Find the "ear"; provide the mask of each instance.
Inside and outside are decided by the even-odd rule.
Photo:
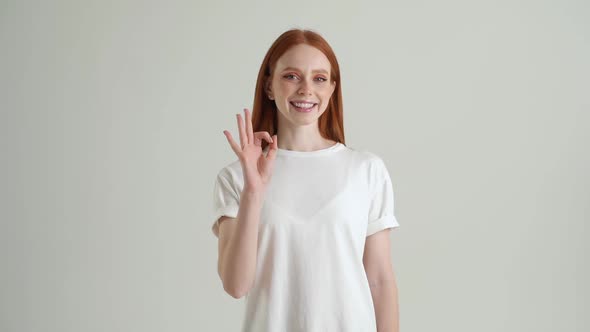
[[[336,86],[336,81],[332,81],[331,88],[331,94],[333,94],[335,90]]]
[[[268,97],[272,99],[273,93],[272,94],[271,83],[271,79],[269,78],[267,78],[264,85],[264,90]]]

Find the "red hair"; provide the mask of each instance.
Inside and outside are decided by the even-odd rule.
[[[278,118],[276,105],[274,101],[267,98],[265,87],[266,82],[271,79],[278,60],[284,53],[292,47],[301,44],[307,44],[320,50],[327,58],[331,65],[331,82],[335,81],[336,86],[325,111],[318,120],[319,131],[322,137],[345,144],[343,124],[342,98],[339,66],[335,55],[332,49],[325,39],[317,33],[310,30],[292,29],[283,33],[276,39],[267,52],[261,65],[256,84],[252,115],[253,132],[267,131],[271,136],[278,133]],[[269,144],[262,140],[262,150]]]

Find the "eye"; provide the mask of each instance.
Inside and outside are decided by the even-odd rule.
[[[320,78],[320,82],[325,82],[328,80],[326,78],[322,77],[318,77],[319,80]]]
[[[283,77],[286,78],[295,77],[295,78],[297,77],[293,74],[288,74]]]

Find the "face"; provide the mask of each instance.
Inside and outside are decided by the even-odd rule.
[[[327,108],[329,101],[336,86],[335,81],[330,81],[331,67],[330,62],[322,52],[312,46],[304,44],[300,44],[291,48],[280,57],[274,69],[272,80],[267,83],[266,91],[269,98],[274,100],[279,112],[279,124],[285,120],[294,125],[304,125],[314,123],[323,113]]]

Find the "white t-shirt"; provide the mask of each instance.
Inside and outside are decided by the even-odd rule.
[[[363,332],[376,332],[375,313],[371,293],[362,259],[366,237],[384,229],[399,226],[394,214],[394,199],[391,179],[383,160],[372,152],[355,150],[340,143],[324,149],[308,152],[279,149],[260,215],[256,274],[253,287],[246,296],[246,305],[242,328],[242,332],[293,332],[297,331],[314,332],[338,331]],[[240,196],[244,183],[240,161],[236,160],[223,168],[218,174],[214,188],[214,216],[213,233],[218,237],[218,219],[222,216],[237,217]]]

